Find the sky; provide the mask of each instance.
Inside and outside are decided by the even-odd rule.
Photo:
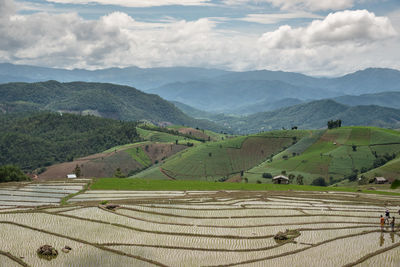
[[[315,76],[337,76],[371,67],[383,67],[400,69],[400,0],[394,0],[18,0],[0,0],[0,62],[72,69],[76,68],[95,69],[136,66],[142,68],[180,66],[214,68],[237,71],[258,70],[278,70],[298,72]]]

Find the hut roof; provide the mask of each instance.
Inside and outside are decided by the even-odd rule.
[[[376,181],[379,181],[383,182],[387,181],[387,179],[383,177],[375,177]]]
[[[281,179],[289,180],[289,178],[283,175],[279,175],[272,178],[274,179],[272,180]]]

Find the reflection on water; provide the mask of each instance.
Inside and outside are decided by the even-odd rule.
[[[390,235],[391,243],[395,243],[395,236],[399,237],[399,235],[397,234],[394,233],[396,232],[391,232],[387,233],[381,232],[381,233],[380,237],[379,242],[381,248],[384,244],[385,242],[385,235]]]

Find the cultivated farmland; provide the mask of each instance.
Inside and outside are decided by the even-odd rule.
[[[295,144],[266,162],[249,170],[246,175],[250,180],[260,179],[262,174],[266,172],[276,175],[286,170],[287,174],[302,175],[305,177],[304,183],[311,183],[312,180],[318,177],[322,177],[327,180],[342,179],[356,172],[360,178],[362,174],[368,178],[373,178],[376,174],[384,176],[392,180],[396,178],[400,175],[399,169],[395,161],[388,163],[380,168],[376,169],[378,167],[376,162],[382,157],[400,155],[400,132],[391,130],[371,127],[345,127],[337,129],[313,131],[311,135],[304,137]]]
[[[27,205],[12,204],[0,207],[0,262],[8,266],[290,266],[399,266],[400,238],[397,224],[393,233],[386,225],[382,232],[379,225],[379,216],[386,208],[396,215],[400,202],[400,196],[367,194],[354,192],[256,191],[141,191],[119,190],[90,190],[68,197],[68,204],[60,207],[58,202],[37,202],[31,199],[47,192],[45,199],[53,197],[63,190],[74,192],[82,187],[84,182],[64,183],[49,182],[40,184],[7,185],[2,188],[4,194],[24,197],[28,191],[30,198],[22,201]],[[46,243],[58,250],[58,256],[50,260],[39,257],[35,251]],[[296,233],[291,239],[276,241],[273,236],[288,229]],[[67,253],[60,250],[67,245],[72,249]]]
[[[245,171],[262,162],[290,146],[298,139],[307,134],[305,131],[283,131],[279,132],[270,132],[257,135],[247,136],[242,136],[217,142],[207,143],[174,156],[161,166],[162,170],[168,177],[176,179],[193,179],[206,180],[227,179],[232,176],[240,174],[241,171]]]

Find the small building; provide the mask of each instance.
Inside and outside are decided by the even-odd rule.
[[[388,182],[388,180],[386,178],[382,177],[375,177],[374,181],[376,185],[377,184],[383,184]]]
[[[272,180],[274,184],[289,184],[289,178],[283,175],[279,175],[274,177],[273,178]]]
[[[73,179],[77,178],[76,174],[67,174],[67,178],[69,179]]]

